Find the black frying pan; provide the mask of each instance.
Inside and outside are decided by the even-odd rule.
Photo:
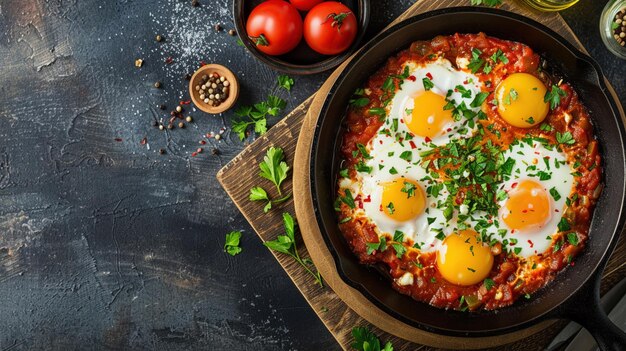
[[[390,315],[410,325],[438,334],[473,337],[496,335],[521,329],[546,319],[567,318],[577,321],[590,331],[604,350],[626,350],[626,334],[609,321],[599,304],[599,285],[602,271],[617,242],[625,220],[623,209],[625,198],[625,133],[616,102],[609,94],[600,69],[595,61],[575,48],[563,38],[545,26],[527,18],[500,10],[480,8],[461,7],[433,11],[404,21],[385,31],[366,44],[341,74],[332,88],[322,108],[314,136],[311,153],[312,197],[317,219],[323,236],[335,260],[338,273],[346,283],[358,290],[368,299]],[[413,41],[431,39],[438,35],[481,31],[496,37],[525,43],[547,59],[552,69],[564,75],[577,91],[583,102],[590,109],[603,160],[604,173],[603,177],[604,189],[595,209],[587,247],[575,260],[575,265],[564,270],[546,287],[535,293],[530,300],[520,299],[512,306],[495,311],[485,311],[470,313],[439,309],[416,301],[395,291],[387,279],[371,268],[360,264],[345,241],[338,227],[334,206],[336,176],[339,168],[342,121],[350,98],[354,91],[393,54],[408,47]]]

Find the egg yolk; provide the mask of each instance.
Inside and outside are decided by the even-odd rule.
[[[496,89],[495,94],[498,105],[497,108],[500,115],[504,120],[515,127],[526,128],[532,127],[542,122],[545,118],[549,109],[548,103],[544,102],[544,97],[547,89],[541,80],[531,74],[525,73],[514,73],[503,80]]]
[[[408,179],[400,178],[393,181],[382,184],[382,202],[381,206],[384,213],[390,218],[399,221],[405,221],[415,217],[424,211],[426,205],[424,192],[418,183]]]
[[[452,111],[443,109],[447,102],[444,97],[431,91],[425,91],[414,97],[414,106],[412,111],[406,118],[407,125],[411,132],[422,137],[426,137],[433,138],[441,134],[445,130],[446,126],[453,122]]]
[[[514,188],[509,191],[507,199],[502,211],[502,219],[509,228],[516,230],[531,230],[543,226],[549,221],[551,214],[551,204],[550,197],[540,183],[532,180],[523,180],[517,184]]]
[[[466,286],[475,284],[484,280],[489,274],[493,265],[494,258],[489,247],[478,240],[479,234],[473,230],[463,230],[456,234],[452,234],[445,238],[442,245],[437,252],[437,267],[442,276],[449,282],[458,285]]]

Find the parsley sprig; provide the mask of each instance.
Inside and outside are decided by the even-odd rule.
[[[278,83],[280,87],[286,89],[284,90],[290,91],[294,84],[294,79],[286,75],[281,75],[279,76],[278,77]]]
[[[490,7],[494,7],[498,6],[502,4],[502,0],[471,0],[470,3],[471,5],[476,6],[482,5]]]
[[[286,101],[274,95],[270,95],[266,101],[263,101],[252,106],[242,106],[235,111],[236,115],[242,118],[240,121],[233,121],[232,130],[237,133],[241,141],[245,140],[248,127],[252,125],[255,132],[261,135],[267,132],[267,115],[275,116],[283,109],[286,107]]]
[[[354,350],[363,351],[393,351],[393,346],[391,342],[387,342],[381,350],[381,342],[375,334],[365,327],[356,327],[352,329],[352,334],[355,340],[351,345]]]
[[[267,151],[263,161],[259,165],[260,171],[259,175],[263,178],[271,181],[275,186],[279,195],[282,196],[281,185],[286,178],[289,170],[290,169],[284,159],[284,153],[282,149],[278,147],[270,147]],[[271,209],[273,204],[278,204],[287,200],[291,197],[291,193],[276,200],[272,200],[264,189],[259,186],[251,187],[249,198],[252,201],[267,201],[263,211],[266,213]]]
[[[241,247],[239,247],[240,243],[240,239],[242,235],[243,234],[239,231],[231,231],[231,232],[227,234],[225,238],[224,251],[231,255],[232,256],[234,256],[238,254],[242,251]]]
[[[315,279],[316,283],[320,285],[320,287],[324,287],[322,278],[319,272],[313,272],[309,266],[314,265],[310,259],[302,259],[299,254],[296,243],[295,234],[296,223],[293,217],[289,213],[285,212],[283,215],[283,222],[285,230],[285,235],[279,235],[276,240],[263,242],[263,244],[270,249],[290,256],[308,272]]]
[[[561,97],[566,97],[567,93],[557,85],[552,85],[550,90],[546,92],[545,96],[544,97],[544,102],[549,102],[551,111],[555,109],[559,106],[561,101]]]

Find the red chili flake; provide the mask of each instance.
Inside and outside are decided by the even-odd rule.
[[[429,143],[433,140],[431,138],[427,137],[424,138],[425,142]]]
[[[415,143],[411,140],[410,142],[409,140],[409,143],[412,149],[415,149],[416,147]]]
[[[408,77],[408,80],[413,81],[413,82],[416,81],[417,78],[413,75],[412,75]]]
[[[170,56],[165,59],[165,64],[172,64],[174,61],[174,59]]]
[[[117,142],[122,142],[122,138],[115,138],[114,140]]]
[[[197,152],[192,152],[191,156],[193,157],[197,156]]]
[[[175,117],[170,117],[169,122],[171,124],[175,121],[176,117],[174,116]]]
[[[367,198],[364,199],[363,202],[369,202],[367,203],[371,202],[371,195],[368,195]]]
[[[466,80],[462,82],[464,83],[462,84],[468,84],[469,83],[468,80]]]
[[[191,102],[191,100],[186,100],[188,101],[180,101],[180,105],[189,105]]]
[[[426,77],[432,80],[433,78],[432,74],[429,72],[427,74],[426,72]]]
[[[447,128],[446,132],[447,131],[448,132],[452,131],[452,128]]]
[[[202,140],[201,141],[200,139],[199,144],[204,145],[206,144],[206,141]]]
[[[379,142],[382,146],[383,142],[382,139],[381,141],[380,139]]]
[[[527,213],[528,211],[529,210],[526,209],[522,210],[522,213]]]
[[[561,212],[557,209],[555,209],[555,212]]]
[[[404,123],[404,120],[402,119],[399,120],[401,121],[399,122]]]
[[[544,159],[550,159],[550,156],[544,156]]]
[[[571,267],[575,266],[575,262],[571,262],[570,265],[571,266],[573,266]]]
[[[204,136],[207,138],[211,138],[214,136],[210,133],[208,133]]]
[[[536,151],[534,153],[538,155],[540,155],[540,153]]]
[[[202,61],[200,61],[200,67],[207,65],[206,64],[206,62]]]
[[[147,137],[144,137],[140,142],[141,145],[145,145],[147,142]]]
[[[383,208],[381,203],[379,206],[379,211],[382,212],[383,212]]]
[[[511,242],[510,244],[509,242],[509,246],[515,246],[515,242]]]
[[[432,243],[431,242],[430,247],[434,247],[434,244]]]
[[[529,243],[531,249],[532,248],[534,247],[534,245],[533,241],[529,239],[529,240],[526,241]]]
[[[512,184],[511,187],[513,189],[519,184],[516,182]]]

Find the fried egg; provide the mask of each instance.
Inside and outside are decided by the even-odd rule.
[[[361,166],[355,182],[345,180],[342,186],[350,187],[352,193],[357,194],[362,203],[363,211],[362,215],[375,224],[379,235],[388,234],[392,235],[397,231],[402,231],[405,240],[411,240],[424,251],[434,251],[441,242],[437,237],[447,222],[442,209],[437,208],[437,203],[443,200],[447,194],[445,191],[434,197],[426,194],[426,190],[431,182],[425,180],[429,174],[420,164],[421,160],[420,152],[430,149],[435,145],[445,145],[450,139],[473,134],[473,129],[468,127],[466,121],[462,120],[457,121],[453,118],[451,109],[445,108],[448,103],[463,104],[476,113],[480,107],[469,108],[476,95],[481,92],[482,84],[474,75],[454,69],[448,60],[441,59],[425,64],[408,61],[409,77],[403,81],[387,108],[387,117],[377,134],[365,147],[370,158]],[[453,232],[451,228],[445,230],[449,233]]]
[[[495,91],[495,96],[498,104],[497,109],[500,116],[508,123],[516,127],[523,128],[530,128],[539,124],[545,119],[549,110],[549,104],[543,100],[547,90],[543,82],[533,75],[526,73],[514,73],[505,78],[497,87]]]

